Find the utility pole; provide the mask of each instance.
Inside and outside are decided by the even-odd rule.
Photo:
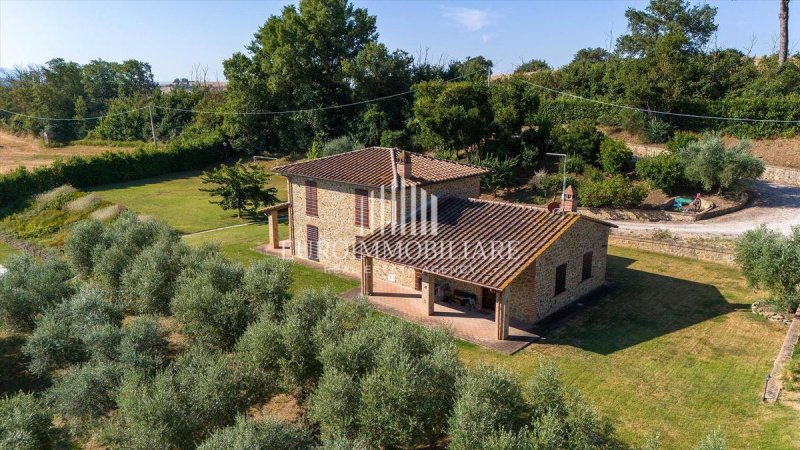
[[[779,71],[788,58],[788,31],[789,9],[789,0],[780,0],[779,27],[779,37],[778,60]]]
[[[153,116],[152,112],[152,108],[150,104],[148,104],[148,108],[150,119],[152,136],[154,147],[154,149],[157,149],[157,144],[155,131],[154,126]]]

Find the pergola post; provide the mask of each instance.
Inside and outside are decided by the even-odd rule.
[[[362,264],[361,291],[361,295],[366,296],[372,295],[374,291],[373,282],[373,258],[368,256],[362,256],[361,260]]]
[[[508,287],[501,292],[495,306],[495,319],[497,330],[497,340],[505,340],[508,338],[509,330],[509,313],[508,309],[510,292],[510,287]]]
[[[270,248],[274,250],[278,250],[280,246],[278,228],[278,210],[269,211],[268,219],[268,223],[270,244]]]
[[[427,308],[427,315],[431,316],[434,314],[435,300],[435,276],[427,272],[422,272],[422,300],[425,304]]]

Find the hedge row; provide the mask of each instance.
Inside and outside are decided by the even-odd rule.
[[[88,157],[74,156],[68,159],[56,161],[51,165],[30,170],[20,168],[8,174],[0,175],[0,209],[20,204],[33,194],[45,191],[64,184],[69,184],[78,188],[83,188],[151,177],[173,172],[199,169],[224,160],[228,155],[227,146],[219,135],[210,135],[192,139],[186,139],[172,142],[157,150],[142,147],[130,152],[106,152]]]

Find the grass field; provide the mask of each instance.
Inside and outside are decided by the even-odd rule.
[[[58,159],[65,159],[71,156],[85,156],[97,154],[107,151],[119,152],[132,150],[132,147],[123,147],[84,145],[71,145],[63,147],[53,148],[41,147],[36,139],[16,136],[5,132],[0,131],[0,174],[12,171],[18,167],[23,166],[29,169],[47,165]]]
[[[99,193],[104,200],[123,205],[139,214],[152,216],[164,220],[182,233],[191,233],[249,222],[253,219],[249,217],[237,218],[235,211],[225,211],[218,205],[210,203],[211,198],[209,194],[199,189],[210,186],[201,184],[201,170],[167,175],[141,180],[97,187],[90,190]],[[278,190],[277,196],[281,200],[286,200],[286,181],[282,176],[274,175],[270,181],[270,185]],[[273,162],[264,165],[268,168],[275,166]]]
[[[531,374],[540,358],[552,358],[559,364],[567,383],[591,399],[602,413],[614,419],[623,439],[630,444],[641,444],[649,433],[660,433],[663,448],[690,448],[708,432],[720,427],[731,448],[795,449],[800,436],[800,413],[781,405],[764,405],[759,401],[764,379],[782,342],[786,329],[750,313],[748,305],[759,296],[748,288],[738,271],[727,267],[657,254],[611,247],[607,277],[619,285],[609,297],[574,314],[545,334],[545,340],[509,357],[460,343],[462,357],[469,363],[490,363],[509,368],[525,378]]]

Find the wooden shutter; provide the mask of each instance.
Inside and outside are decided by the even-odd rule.
[[[319,236],[318,227],[310,225],[307,225],[307,250],[308,258],[315,261],[319,261]]]
[[[318,210],[317,187],[317,183],[314,181],[305,181],[306,207],[306,215],[311,216],[318,217]]]
[[[583,255],[582,268],[582,277],[581,282],[591,277],[592,275],[593,252],[589,251]]]
[[[355,225],[361,227],[369,227],[369,193],[367,190],[359,189],[355,189]]]
[[[562,264],[556,268],[555,281],[555,287],[554,296],[559,294],[565,291],[566,289],[567,264]]]

